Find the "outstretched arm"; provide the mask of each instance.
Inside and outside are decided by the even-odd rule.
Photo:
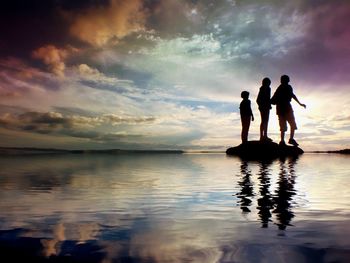
[[[301,106],[305,108],[306,108],[306,105],[300,102],[296,96],[297,95],[293,94],[292,98]]]

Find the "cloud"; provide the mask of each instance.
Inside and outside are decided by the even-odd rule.
[[[133,85],[133,81],[129,80],[123,80],[116,78],[118,77],[113,77],[107,76],[95,68],[90,67],[86,64],[81,64],[75,67],[75,71],[77,72],[79,80],[82,84],[95,89],[107,90],[119,93],[133,93],[135,90],[135,86]]]
[[[113,125],[117,125],[123,123],[133,124],[144,123],[151,123],[155,121],[157,119],[154,117],[123,117],[113,114],[107,114],[101,117],[104,122],[110,123]]]
[[[349,116],[347,96],[349,75],[347,70],[349,63],[349,23],[344,22],[350,15],[347,1],[341,0],[334,2],[322,1],[318,4],[300,1],[282,4],[273,0],[251,1],[202,1],[172,0],[157,1],[125,0],[106,0],[60,5],[50,11],[58,17],[57,24],[63,20],[59,36],[56,41],[51,38],[26,47],[25,52],[32,51],[32,57],[43,62],[50,72],[29,65],[34,62],[18,58],[0,59],[0,103],[27,108],[20,112],[2,110],[1,120],[9,132],[14,130],[18,133],[24,131],[31,136],[46,133],[47,137],[59,135],[86,140],[125,140],[129,137],[135,140],[128,145],[135,145],[141,141],[146,146],[163,145],[178,147],[223,147],[230,143],[239,143],[240,122],[237,113],[241,90],[249,90],[253,102],[263,77],[268,76],[273,80],[272,89],[276,86],[282,74],[289,74],[298,97],[308,105],[307,111],[296,112],[301,131],[306,134],[305,139],[311,141],[309,134],[318,133],[325,138],[327,131],[348,130],[346,120],[338,120]],[[278,140],[278,123],[272,115],[271,120],[271,134]],[[254,122],[251,128],[252,140],[258,136],[258,122]],[[80,45],[80,52],[76,55],[68,45]],[[330,98],[328,91],[335,92],[341,91]]]
[[[30,66],[19,59],[10,57],[6,59],[0,59],[0,100],[9,102],[10,101],[21,100],[25,95],[27,103],[30,103],[28,96],[34,93],[39,93],[45,90],[57,90],[60,88],[61,84],[58,78],[51,74],[41,71],[36,68]]]
[[[161,39],[158,40],[155,47],[149,52],[151,56],[152,55],[158,56],[164,59],[164,60],[168,60],[181,63],[182,61],[176,60],[176,57],[181,56],[211,56],[216,54],[219,50],[221,46],[219,41],[214,38],[212,34],[200,35],[196,34],[189,38],[183,37],[175,38],[167,40]]]
[[[56,75],[60,77],[64,77],[64,71],[66,67],[64,61],[68,54],[67,50],[58,48],[53,45],[48,45],[39,48],[33,51],[32,54],[33,58],[41,60],[48,66],[50,71]]]
[[[233,9],[229,9],[222,12],[221,17],[215,17],[212,22],[217,24],[217,29],[213,31],[215,38],[219,40],[222,46],[223,56],[226,52],[228,58],[235,64],[239,63],[248,72],[254,75],[264,71],[268,75],[279,75],[286,73],[301,79],[304,83],[318,85],[325,83],[349,83],[349,77],[346,70],[349,65],[350,50],[347,44],[350,40],[350,33],[349,23],[346,23],[350,14],[349,1],[322,1],[316,5],[309,2],[297,1],[283,5],[267,1],[265,5],[255,4],[242,4]]]
[[[222,50],[222,45],[218,39],[211,34],[203,34],[190,37],[177,37],[170,39],[166,39],[158,38],[153,47],[141,49],[138,54],[132,55],[124,61],[130,70],[145,72],[152,76],[147,83],[147,92],[157,89],[161,93],[163,97],[179,101],[183,100],[231,101],[235,91],[239,94],[242,87],[255,85],[251,75],[246,72],[244,64],[233,64],[221,54]]]
[[[299,61],[294,61],[301,66],[299,69],[303,78],[315,83],[320,84],[325,82],[329,83],[344,84],[348,84],[350,79],[347,68],[349,67],[350,49],[348,44],[350,40],[350,24],[348,23],[350,14],[350,3],[346,1],[335,2],[331,1],[311,8],[305,12],[310,20],[310,24],[307,28],[307,34],[303,41],[303,48],[300,52],[298,57]],[[306,73],[302,74],[303,70]]]
[[[122,131],[108,131],[109,124],[113,127],[124,124],[131,125],[146,123],[151,123],[157,120],[153,117],[143,117],[121,116],[110,114],[94,117],[78,116],[80,115],[65,116],[58,112],[25,112],[23,113],[3,113],[0,117],[0,123],[3,128],[10,130],[14,130],[42,134],[48,134],[70,136],[70,137],[90,139],[103,142],[108,141],[117,141],[121,139],[143,137],[140,135]]]
[[[164,0],[160,1],[153,1],[150,8],[152,12],[152,16],[147,20],[147,25],[156,31],[160,36],[165,38],[172,37],[175,35],[185,36],[189,36],[193,34],[193,32],[200,32],[200,29],[204,26],[200,23],[205,23],[205,17],[201,16],[201,15],[193,2],[200,2],[198,1],[176,0]]]
[[[79,39],[94,46],[102,46],[107,44],[111,41],[117,41],[132,33],[144,30],[144,25],[146,17],[146,13],[143,9],[143,1],[139,0],[110,0],[108,6],[92,7],[84,10],[79,14],[73,14],[73,22],[70,28],[70,33]]]

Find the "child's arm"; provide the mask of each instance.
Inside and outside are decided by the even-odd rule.
[[[297,95],[293,94],[292,98],[301,106],[305,108],[306,108],[306,105],[300,102],[296,96]]]
[[[251,116],[251,120],[254,121],[254,118],[253,113],[251,107],[251,103],[249,99],[249,107]]]

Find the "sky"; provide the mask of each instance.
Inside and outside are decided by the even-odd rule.
[[[85,0],[3,0],[0,15],[0,146],[13,147],[43,147],[71,149],[162,149],[199,150],[222,150],[240,143],[241,126],[239,113],[240,93],[244,90],[249,91],[255,120],[250,126],[249,140],[259,140],[260,115],[255,101],[263,78],[270,77],[272,93],[278,87],[281,74],[289,75],[294,92],[300,101],[308,106],[306,110],[292,101],[298,127],[295,138],[304,150],[330,150],[350,148],[350,0],[300,0],[292,1],[270,0]],[[279,142],[278,120],[274,108],[270,112],[269,135],[274,141]]]

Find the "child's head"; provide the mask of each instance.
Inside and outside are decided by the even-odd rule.
[[[281,84],[288,84],[290,80],[288,75],[282,75],[281,78]]]
[[[241,98],[244,99],[248,99],[249,97],[249,92],[247,91],[242,91],[241,94]]]
[[[266,87],[270,86],[271,82],[271,80],[270,79],[266,77],[266,79],[265,77],[262,81],[262,86],[268,86]]]

